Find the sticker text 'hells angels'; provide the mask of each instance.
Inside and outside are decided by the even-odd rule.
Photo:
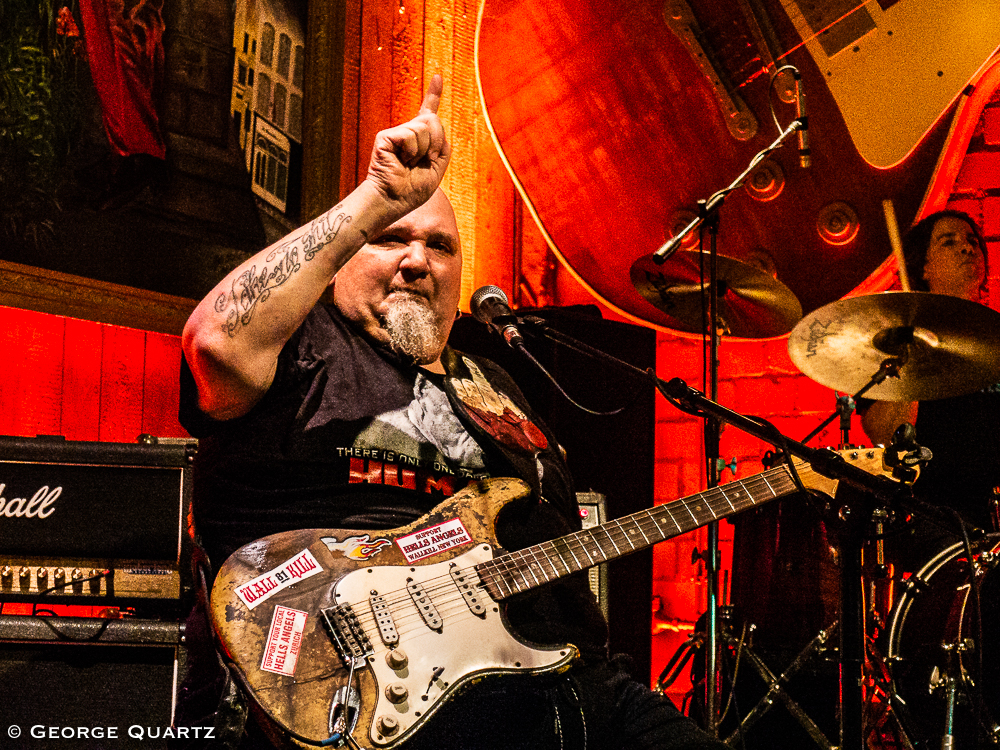
[[[473,541],[460,519],[456,518],[396,539],[397,543],[408,562],[414,562]]]
[[[301,647],[302,638],[308,616],[306,612],[277,605],[275,611],[264,651],[261,670],[289,676],[293,676]]]
[[[238,587],[235,591],[242,602],[251,610],[274,594],[304,579],[321,572],[322,568],[309,550],[305,549],[300,553],[277,567]]]

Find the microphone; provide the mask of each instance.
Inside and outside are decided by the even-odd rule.
[[[798,133],[798,142],[800,167],[808,169],[811,165],[811,156],[808,133],[808,118],[806,108],[806,98],[801,76],[798,70],[794,70],[793,76],[795,84],[796,118],[802,123]]]
[[[473,293],[470,304],[473,317],[478,321],[489,326],[502,336],[508,344],[513,348],[523,344],[523,339],[515,324],[516,318],[509,306],[506,294],[498,287],[491,285],[481,287]]]

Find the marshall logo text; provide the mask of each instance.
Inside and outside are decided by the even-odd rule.
[[[45,519],[57,509],[53,505],[62,492],[62,486],[50,489],[46,484],[39,488],[30,499],[23,497],[16,497],[8,499],[4,496],[6,489],[6,483],[0,483],[0,516],[11,518],[20,517]]]

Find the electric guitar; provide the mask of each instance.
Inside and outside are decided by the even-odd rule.
[[[447,699],[465,684],[496,674],[536,674],[566,670],[579,654],[573,644],[550,647],[525,644],[509,632],[499,603],[505,598],[638,550],[797,490],[789,468],[783,465],[750,477],[514,552],[507,552],[497,545],[494,522],[505,505],[529,497],[528,485],[517,479],[497,478],[471,484],[410,525],[386,531],[300,530],[272,535],[242,547],[222,565],[211,596],[213,627],[246,690],[265,715],[268,728],[297,745],[314,745],[347,732],[358,745],[369,750],[392,747],[412,737]],[[873,474],[886,473],[880,448],[840,451],[844,459]],[[797,472],[805,488],[833,496],[837,483],[796,460]]]

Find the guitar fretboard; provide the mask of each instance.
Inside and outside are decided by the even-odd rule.
[[[475,566],[493,599],[501,599],[636,551],[724,518],[756,505],[794,492],[797,488],[788,468],[783,465],[748,478],[709,489],[696,495],[652,508],[553,540],[534,545],[493,559]]]

